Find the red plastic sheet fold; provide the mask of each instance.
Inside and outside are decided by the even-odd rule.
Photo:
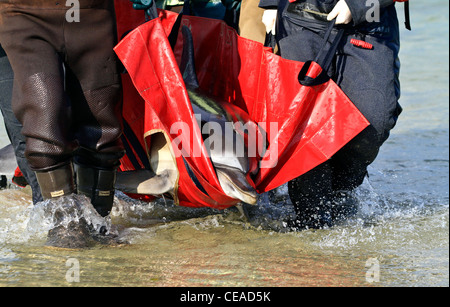
[[[196,68],[201,90],[209,95],[232,105],[236,112],[245,115],[267,132],[267,148],[259,162],[261,167],[250,179],[259,193],[267,192],[307,172],[333,156],[336,152],[369,125],[367,121],[337,85],[331,80],[321,85],[309,87],[300,85],[297,77],[304,63],[283,59],[261,44],[241,37],[222,21],[192,16],[184,16],[181,24],[189,27],[193,33]],[[170,142],[189,144],[188,149],[180,150],[176,145],[172,147],[179,173],[175,201],[183,206],[196,207],[211,207],[221,209],[236,205],[239,201],[225,195],[219,183],[212,163],[207,154],[178,65],[181,60],[183,39],[180,33],[174,53],[167,38],[178,15],[171,12],[160,11],[160,18],[144,23],[133,30],[114,49],[128,72],[124,77],[124,116],[126,127],[141,146],[136,150],[131,139],[126,142],[135,152],[133,159],[140,156],[139,167],[146,168],[145,154],[137,152],[149,147],[146,138],[157,132],[163,132]],[[120,19],[125,13],[124,4],[119,1],[122,7],[118,14],[119,29],[131,28],[140,23],[131,17]],[[136,160],[132,164],[128,156],[122,160],[122,170],[136,169]],[[183,133],[170,128],[181,122],[189,127],[189,133]],[[312,65],[308,73],[311,78],[317,76],[322,69],[317,65]],[[191,152],[200,149],[201,154]],[[191,179],[194,174],[197,184]]]

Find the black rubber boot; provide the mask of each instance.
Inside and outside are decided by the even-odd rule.
[[[36,172],[36,176],[41,190],[42,197],[45,199],[51,199],[59,197],[64,196],[70,195],[76,192],[75,182],[74,177],[74,171],[72,163],[70,163],[58,168],[51,171],[41,172]]]
[[[331,211],[333,191],[332,186],[332,169],[329,162],[325,162],[302,176],[293,180],[288,183],[288,187],[289,195],[297,215],[295,220],[291,222],[290,227],[298,230],[307,229],[319,229],[333,226],[332,213]]]
[[[289,221],[288,227],[292,228],[296,230],[313,229],[319,229],[332,227],[334,224],[331,201],[325,198],[321,199],[316,199],[312,200],[307,197],[297,197],[293,199],[294,208],[296,213],[296,217],[294,221]],[[291,196],[291,201],[293,198]]]
[[[296,219],[292,221],[289,221],[288,226],[296,230],[311,229],[320,229],[332,227],[339,223],[344,222],[358,213],[358,202],[351,192],[343,191],[338,191],[327,197],[318,198],[310,195],[303,196],[291,194],[291,199],[294,205],[296,215]]]
[[[348,219],[357,215],[358,211],[359,203],[357,197],[355,197],[354,193],[350,191],[336,191],[333,195],[331,206],[331,213],[334,223],[337,223],[348,220]]]
[[[114,200],[115,189],[114,189],[116,178],[116,170],[105,170],[92,168],[77,164],[76,166],[77,190],[78,194],[84,195],[90,198],[93,206],[102,217],[108,216],[112,209]]]

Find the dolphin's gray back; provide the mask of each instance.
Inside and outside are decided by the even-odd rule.
[[[189,96],[194,113],[197,117],[198,123],[204,137],[204,143],[213,164],[216,168],[220,168],[221,166],[230,167],[240,171],[246,174],[249,170],[249,163],[247,153],[244,146],[244,139],[232,129],[233,123],[232,118],[222,107],[219,103],[212,98],[202,94],[199,90],[199,82],[196,73],[194,51],[194,44],[192,34],[188,27],[182,26],[183,42],[183,50],[180,68]],[[212,130],[215,127],[221,129],[222,135],[213,135]]]

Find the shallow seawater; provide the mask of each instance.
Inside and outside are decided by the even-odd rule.
[[[99,244],[92,248],[84,250],[62,250],[45,247],[47,226],[34,222],[43,213],[39,208],[33,207],[28,195],[20,191],[0,191],[0,202],[9,206],[2,206],[0,226],[0,286],[233,286],[448,286],[448,210],[444,208],[428,207],[422,203],[388,203],[372,191],[364,191],[364,195],[370,194],[356,217],[342,225],[329,229],[292,232],[280,221],[292,214],[288,199],[284,202],[285,189],[280,189],[278,194],[269,195],[278,203],[272,204],[269,196],[257,207],[249,209],[250,221],[246,221],[237,210],[218,211],[206,209],[193,209],[179,208],[163,201],[147,204],[134,201],[118,193],[111,221],[120,238],[129,243],[117,246],[106,246]],[[74,258],[80,268],[79,282],[71,283],[67,276]],[[17,201],[8,203],[7,198]]]
[[[411,3],[413,32],[402,30],[401,70],[403,114],[374,164],[369,169],[369,177],[355,193],[359,203],[357,216],[329,229],[292,232],[283,222],[294,214],[285,186],[261,196],[257,206],[248,208],[249,221],[234,209],[222,211],[176,207],[162,199],[149,204],[130,199],[118,192],[111,218],[105,222],[126,244],[115,246],[98,245],[84,250],[64,250],[45,247],[46,233],[51,224],[42,206],[33,207],[29,191],[12,188],[0,191],[0,286],[265,286],[373,286],[377,287],[449,286],[449,25],[448,0],[431,0]],[[6,145],[6,134],[0,130],[1,146]],[[71,278],[75,268],[79,268],[79,280]]]

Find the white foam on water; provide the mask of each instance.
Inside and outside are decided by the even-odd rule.
[[[17,245],[21,244],[32,245],[42,245],[46,240],[48,231],[57,226],[67,227],[73,221],[78,222],[82,217],[97,231],[104,226],[110,232],[115,231],[111,224],[111,219],[101,217],[95,210],[86,196],[74,195],[70,197],[64,197],[51,201],[47,200],[34,205],[30,198],[22,197],[22,193],[18,191],[8,191],[7,195],[7,199],[1,199],[0,214],[0,243],[7,245]]]

